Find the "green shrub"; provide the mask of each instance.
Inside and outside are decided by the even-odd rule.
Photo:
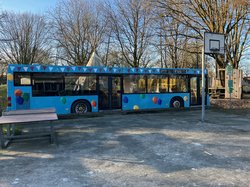
[[[23,130],[19,127],[16,127],[15,129],[15,133],[13,134],[17,135],[21,135],[22,131]],[[3,131],[4,135],[7,135],[7,127],[3,127]],[[10,131],[11,135],[12,133],[12,128]]]
[[[7,105],[7,85],[0,85],[0,112],[2,108],[2,110],[6,109]]]

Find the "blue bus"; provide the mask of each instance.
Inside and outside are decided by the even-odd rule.
[[[197,105],[201,105],[201,69],[177,69],[155,68],[131,68],[109,67],[62,66],[42,65],[8,65],[7,83],[8,105],[7,110],[39,109],[54,107],[58,114],[62,114],[94,112],[117,109],[122,111],[152,109],[179,108]],[[206,104],[209,105],[209,99],[208,90],[206,86]],[[205,74],[207,78],[207,70]]]

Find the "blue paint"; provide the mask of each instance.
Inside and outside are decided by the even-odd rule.
[[[71,107],[74,101],[75,102],[77,100],[83,99],[88,101],[90,104],[91,106],[91,101],[96,101],[96,106],[98,106],[98,96],[96,95],[92,95],[90,96],[66,96],[64,97],[68,99],[67,100],[65,104],[61,102],[61,96],[57,96],[41,97],[32,97],[31,100],[31,109],[52,108],[51,107],[57,108],[56,109],[57,113],[60,114],[67,114],[71,113]],[[92,112],[98,112],[98,107],[92,107]]]
[[[31,109],[51,108],[55,108],[57,112],[57,114],[67,114],[71,113],[71,107],[74,101],[81,99],[85,99],[86,100],[91,104],[91,100],[96,102],[96,107],[92,107],[92,112],[98,112],[98,97],[97,95],[85,96],[65,96],[66,100],[66,101],[65,105],[61,100],[62,96],[39,97],[33,97],[32,95],[32,91],[30,86],[19,86],[14,89],[12,89],[8,90],[8,94],[12,99],[12,106],[8,107],[8,111],[12,110]],[[29,99],[28,102],[24,101],[22,105],[16,103],[16,97],[14,94],[14,90],[17,90],[15,89],[20,89],[24,93],[30,93]]]
[[[56,108],[57,114],[67,114],[71,113],[71,106],[76,100],[83,99],[88,101],[92,107],[92,112],[98,112],[98,95],[72,96],[58,96],[36,97],[32,97],[32,90],[31,86],[20,86],[14,87],[14,81],[7,80],[8,87],[7,92],[9,97],[11,97],[11,102],[12,106],[8,107],[8,111],[10,110],[27,109],[33,109],[48,108],[52,107]],[[8,73],[12,74],[15,72],[34,72],[67,73],[97,74],[148,74],[146,75],[153,74],[167,74],[165,75],[172,74],[195,75],[201,75],[201,69],[177,69],[155,68],[139,68],[99,67],[68,66],[55,66],[33,65],[8,65]],[[133,110],[134,106],[138,106],[139,109],[170,108],[170,100],[175,96],[180,96],[184,101],[184,107],[190,107],[190,93],[152,93],[150,94],[142,93],[140,94],[122,94],[122,110]],[[16,103],[16,97],[14,94],[14,90],[19,89],[24,93],[27,93],[29,98],[26,102],[24,99],[23,104]],[[207,105],[210,106],[210,99],[207,94]],[[188,99],[185,101],[184,99],[185,95]],[[97,102],[93,107],[93,101]],[[153,100],[154,97],[158,98],[153,101]],[[207,70],[205,70],[205,74],[207,74]]]
[[[19,72],[48,72],[75,73],[83,73],[108,74],[112,73],[113,74],[161,74],[186,74],[201,75],[201,70],[199,69],[192,69],[184,68],[186,69],[176,68],[178,69],[170,68],[172,69],[164,68],[134,68],[106,67],[89,67],[83,66],[85,67],[79,66],[55,66],[35,65],[17,65],[13,64],[8,66],[8,73]],[[205,74],[207,74],[207,70],[205,70]]]
[[[19,110],[30,109],[30,102],[31,94],[32,92],[31,87],[27,86],[18,86],[14,87],[14,85],[13,81],[8,82],[8,87],[7,93],[10,98],[11,96],[11,107],[9,107],[8,106],[7,111],[14,110]],[[21,98],[17,99],[18,98],[14,93],[16,89],[20,89],[24,95],[24,92],[27,95],[28,99],[26,100],[21,96],[23,98],[23,102],[22,105],[20,99]]]
[[[133,110],[134,105],[139,105],[137,106],[141,109],[154,109],[158,108],[160,109],[169,108],[170,106],[170,101],[173,97],[178,96],[179,96],[184,99],[184,98],[186,95],[189,99],[190,98],[190,94],[188,93],[166,93],[162,94],[145,94],[145,98],[142,98],[141,99],[140,94],[124,94],[122,98],[127,97],[129,101],[128,103],[123,103],[122,110]],[[190,102],[188,98],[188,100],[184,102],[184,107],[188,107],[190,106]],[[158,99],[157,104],[156,104],[151,100],[155,97],[159,98]]]

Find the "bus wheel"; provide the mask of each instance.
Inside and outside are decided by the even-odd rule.
[[[175,97],[171,99],[170,103],[170,107],[173,108],[179,108],[184,107],[184,102],[182,98],[180,97]]]
[[[81,114],[83,114],[91,111],[91,107],[89,103],[88,102],[83,100],[79,100],[79,101],[74,102],[72,105],[71,109],[72,113]]]

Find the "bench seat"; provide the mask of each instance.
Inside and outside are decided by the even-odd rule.
[[[55,139],[55,135],[54,128],[52,122],[53,121],[58,119],[55,109],[51,108],[47,109],[25,110],[19,110],[7,112],[3,113],[3,115],[0,119],[0,140],[1,148],[6,148],[10,142],[11,141],[17,139],[21,139],[34,138],[48,136],[50,137],[50,143],[54,143]],[[33,127],[38,125],[39,124],[41,126],[45,126],[49,125],[51,127],[50,128],[49,132],[42,132],[38,133],[30,132],[29,134],[19,135],[15,135],[15,126],[18,125],[22,126],[23,125],[32,125]],[[3,126],[7,124],[7,135],[5,136],[3,132]],[[42,123],[39,122],[46,122],[46,121],[50,123],[48,124]]]

